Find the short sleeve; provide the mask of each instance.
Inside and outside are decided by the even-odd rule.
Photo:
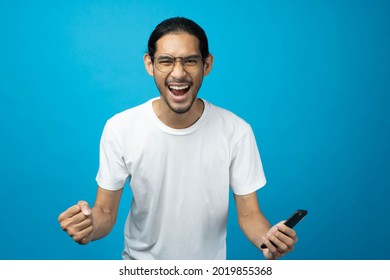
[[[230,170],[230,183],[233,193],[239,195],[243,195],[251,193],[266,185],[266,180],[260,156],[252,129],[249,127],[240,139],[233,149],[231,159]]]
[[[123,188],[123,187],[130,175],[127,169],[123,158],[123,154],[122,149],[117,139],[107,123],[103,131],[100,143],[99,164],[99,168],[96,180],[99,186],[105,189],[110,190],[117,190]]]

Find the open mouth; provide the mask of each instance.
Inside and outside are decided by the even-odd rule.
[[[180,96],[184,95],[189,91],[190,87],[190,85],[169,85],[168,87],[172,94],[174,94],[176,96]]]

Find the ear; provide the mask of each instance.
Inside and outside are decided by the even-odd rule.
[[[212,63],[213,65],[214,58],[212,54],[208,54],[210,55],[205,59],[204,66],[204,76],[207,76],[210,72],[212,68]]]
[[[146,53],[143,58],[144,59],[144,63],[146,70],[150,76],[154,76],[154,72],[153,63],[151,58],[149,54],[147,53]]]

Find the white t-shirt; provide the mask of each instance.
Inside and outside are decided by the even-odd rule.
[[[141,105],[127,110],[112,117],[105,126],[100,145],[100,165],[96,180],[100,187],[109,190],[121,189],[129,178],[133,197],[131,208],[125,227],[125,247],[123,253],[123,259],[226,259],[226,226],[228,214],[229,186],[235,194],[242,195],[251,193],[264,186],[266,182],[259,153],[251,127],[244,121],[229,111],[215,106],[204,100],[204,112],[197,122],[190,127],[183,129],[173,129],[161,122],[155,114],[152,105],[153,99]]]

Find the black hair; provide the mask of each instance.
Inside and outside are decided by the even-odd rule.
[[[148,53],[153,60],[156,49],[156,42],[162,37],[170,33],[186,32],[194,36],[198,39],[199,43],[199,47],[203,60],[209,56],[208,41],[207,37],[204,30],[196,23],[189,19],[182,17],[173,17],[175,18],[166,19],[156,26],[150,37],[148,41]]]

